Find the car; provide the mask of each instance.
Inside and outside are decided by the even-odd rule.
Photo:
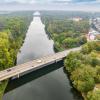
[[[10,72],[11,70],[12,69],[7,69],[7,72]]]
[[[42,61],[41,60],[37,60],[37,63],[41,63]]]

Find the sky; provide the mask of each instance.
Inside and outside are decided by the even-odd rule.
[[[88,3],[86,4],[91,3],[100,3],[100,0],[0,0],[0,3],[9,3],[13,2],[24,3],[62,3],[63,4],[68,3],[66,4],[70,3],[74,4],[73,3],[75,4],[76,3],[82,3],[80,4],[84,3],[82,4],[86,3],[84,4]]]
[[[27,10],[38,9],[42,10],[42,9],[46,10],[50,9],[48,10],[77,10],[82,11],[80,10],[85,11],[96,11],[100,12],[100,0],[0,0],[0,10],[23,10],[21,9]]]

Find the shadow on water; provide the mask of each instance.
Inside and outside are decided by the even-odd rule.
[[[63,65],[63,61],[60,61],[60,62],[53,64],[47,66],[38,70],[31,72],[23,76],[22,76],[19,78],[13,80],[9,80],[9,83],[7,84],[9,84],[6,89],[5,92],[6,93],[21,86],[36,79],[49,73],[62,67]]]

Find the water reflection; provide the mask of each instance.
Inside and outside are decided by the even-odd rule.
[[[17,59],[17,64],[21,64],[32,60],[38,58],[43,57],[41,56],[45,56],[51,54],[55,53],[54,52],[53,47],[53,41],[51,40],[49,40],[48,36],[45,31],[45,26],[42,22],[40,17],[34,17],[33,20],[30,25],[26,35],[25,41],[22,47],[21,48],[21,53],[18,54]]]

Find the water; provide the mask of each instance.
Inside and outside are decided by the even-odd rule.
[[[50,65],[46,67],[36,71],[30,73],[18,79],[10,81],[8,85],[4,95],[3,100],[82,100],[80,96],[72,87],[69,82],[68,77],[64,71],[63,64],[63,62],[58,62],[60,63]],[[48,37],[45,32],[45,26],[42,24],[41,19],[40,17],[34,17],[32,23],[31,23],[26,36],[25,42],[22,47],[21,49],[21,53],[19,53],[17,59],[18,59],[17,62],[19,64],[35,59],[46,55],[52,54],[54,53],[53,46],[53,41],[48,39]]]
[[[45,32],[45,28],[44,24],[42,24],[40,17],[34,17],[32,22],[27,33],[26,37],[25,42],[22,47],[21,49],[21,53],[19,53],[17,59],[18,57],[18,62],[17,60],[18,64],[19,64],[32,60],[37,58],[51,54],[52,54],[54,53],[53,48],[53,41],[48,39],[48,37]]]

